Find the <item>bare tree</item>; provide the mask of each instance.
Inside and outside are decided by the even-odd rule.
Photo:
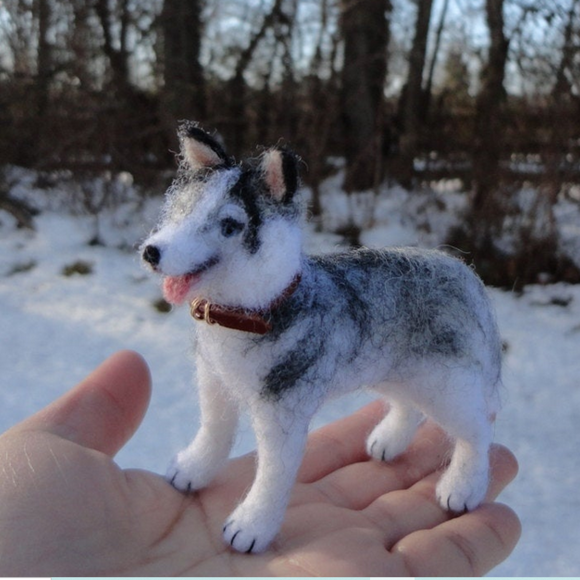
[[[382,178],[382,149],[381,145],[383,93],[387,68],[387,50],[390,32],[389,17],[392,7],[390,0],[342,0],[340,22],[341,31],[344,44],[344,60],[342,74],[342,106],[345,134],[345,150],[347,166],[344,187],[347,192],[364,191],[375,187]]]
[[[45,116],[48,104],[48,94],[50,81],[52,73],[52,47],[49,40],[50,18],[51,12],[48,0],[37,0],[38,35],[37,50],[36,101],[36,115],[40,119]]]
[[[164,103],[171,118],[171,125],[176,119],[187,118],[204,119],[206,115],[206,93],[204,72],[200,59],[201,46],[203,34],[202,12],[204,4],[204,0],[164,0],[160,21],[163,33],[163,55]]]
[[[244,76],[248,69],[259,45],[266,35],[277,23],[286,19],[283,9],[283,0],[275,0],[270,11],[264,16],[260,26],[251,37],[246,47],[242,49],[238,57],[233,75],[229,81],[227,89],[230,95],[229,119],[232,127],[233,138],[231,147],[236,154],[240,154],[244,149],[248,131],[248,124],[245,112],[247,87]]]
[[[548,271],[547,262],[551,262],[552,270],[562,269],[563,265],[558,250],[558,234],[554,209],[565,181],[568,177],[566,170],[566,155],[575,136],[577,125],[573,120],[578,118],[577,105],[574,101],[572,84],[574,60],[580,50],[574,38],[579,26],[577,10],[580,6],[580,0],[572,0],[564,22],[563,39],[559,61],[555,74],[555,80],[550,94],[547,99],[548,104],[546,114],[549,124],[547,132],[549,140],[542,152],[545,170],[536,192],[534,217],[541,217],[541,224],[533,224],[534,230],[529,232],[522,241],[522,250],[527,251],[531,261]],[[533,235],[540,231],[540,235]]]
[[[313,192],[311,207],[312,215],[317,219],[322,215],[322,209],[319,186],[325,175],[326,162],[332,130],[338,123],[339,111],[339,101],[340,73],[335,65],[340,42],[340,35],[333,25],[336,20],[333,11],[334,5],[328,0],[323,0],[320,4],[320,27],[315,49],[304,84],[307,90],[301,117],[300,134],[302,138],[299,151],[308,159],[308,180]],[[327,37],[329,41],[329,52],[326,56],[323,46]]]
[[[117,10],[112,10],[109,0],[95,0],[94,7],[99,20],[103,37],[103,51],[109,62],[112,76],[112,86],[121,96],[128,96],[132,94],[133,90],[129,72],[129,59],[130,55],[128,43],[129,36],[130,14],[129,0],[120,0],[116,6]]]
[[[400,139],[400,160],[398,172],[400,181],[406,186],[410,186],[413,173],[413,164],[420,142],[421,130],[425,120],[425,108],[426,102],[423,81],[433,0],[417,0],[417,12],[414,37],[412,47],[409,56],[409,64],[407,82],[403,92],[401,117],[403,130]]]
[[[95,55],[98,51],[98,47],[96,43],[95,35],[90,23],[92,12],[91,6],[83,0],[71,0],[72,17],[72,21],[69,28],[68,47],[70,51],[70,62],[68,67],[70,75],[78,81],[80,90],[93,90],[98,84],[98,74],[94,65]]]
[[[579,16],[577,12],[580,2],[579,0],[572,0],[567,15],[563,36],[563,42],[560,61],[556,73],[555,82],[552,91],[553,99],[558,100],[567,95],[571,94],[572,84],[568,76],[570,75],[574,65],[574,59],[580,52],[580,48],[574,38],[574,34],[577,33],[578,21]]]
[[[476,235],[476,244],[487,244],[494,230],[503,217],[501,206],[501,195],[498,190],[503,128],[502,123],[502,112],[505,99],[504,78],[509,46],[504,30],[504,0],[486,0],[486,17],[489,31],[490,41],[487,61],[482,74],[481,88],[476,101],[476,130],[473,168],[475,192],[472,207],[471,225]]]
[[[475,142],[473,153],[473,183],[474,191],[465,226],[455,231],[448,241],[464,250],[469,250],[478,269],[488,281],[506,280],[506,267],[505,258],[495,246],[494,241],[499,236],[507,212],[506,201],[506,192],[500,189],[500,157],[502,149],[503,124],[502,114],[505,100],[504,77],[509,45],[504,29],[504,0],[486,0],[485,4],[489,38],[488,57],[481,74],[481,87],[476,99]]]
[[[433,50],[431,56],[425,87],[426,103],[425,110],[428,117],[432,98],[433,85],[435,70],[440,51],[442,38],[449,6],[449,0],[443,0],[443,4],[440,15],[438,24],[435,33],[435,38]]]

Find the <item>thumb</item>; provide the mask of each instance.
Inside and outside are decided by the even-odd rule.
[[[131,351],[121,351],[110,357],[77,386],[50,405],[18,425],[14,429],[38,430],[52,433],[86,447],[114,456],[134,433],[142,420],[149,402],[151,389],[150,373],[146,363],[140,355]]]

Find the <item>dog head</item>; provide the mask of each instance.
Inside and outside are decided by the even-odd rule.
[[[181,163],[177,177],[168,190],[160,224],[141,247],[142,257],[149,267],[164,277],[164,294],[169,303],[177,304],[201,296],[221,303],[256,308],[266,307],[300,270],[302,205],[299,194],[298,157],[287,149],[276,147],[265,150],[260,156],[237,165],[214,138],[191,122],[186,122],[180,125]]]

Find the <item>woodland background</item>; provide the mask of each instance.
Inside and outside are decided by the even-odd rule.
[[[342,187],[352,199],[376,194],[387,179],[415,192],[443,179],[459,180],[468,200],[461,224],[453,228],[444,242],[465,252],[488,283],[508,287],[548,281],[580,282],[579,266],[561,250],[554,209],[560,201],[580,204],[580,0],[140,0],[0,0],[0,208],[13,213],[22,227],[33,227],[34,204],[12,196],[11,165],[36,169],[40,188],[64,173],[81,181],[128,172],[144,192],[161,192],[175,164],[177,119],[197,119],[206,129],[216,129],[236,156],[255,153],[256,144],[271,144],[283,139],[305,159],[304,180],[312,192],[311,215],[321,217],[320,184],[336,171],[337,160],[343,160]],[[372,210],[364,220],[354,218],[338,231],[350,244],[358,244],[361,231],[373,221]],[[116,192],[114,187],[97,197],[88,187],[82,200],[87,210],[97,214]],[[509,250],[501,239],[510,236]]]
[[[304,237],[308,252],[332,252],[338,243],[457,248],[490,284],[504,349],[504,407],[497,420],[496,440],[513,450],[520,464],[519,476],[500,497],[522,518],[523,536],[514,553],[492,573],[497,576],[580,576],[580,553],[577,546],[580,478],[580,388],[580,83],[580,0],[0,0],[0,433],[48,404],[115,351],[125,347],[140,352],[150,364],[154,386],[151,406],[139,431],[116,458],[120,466],[163,472],[170,456],[188,442],[199,419],[190,359],[191,321],[186,309],[167,309],[157,279],[140,267],[137,248],[158,218],[163,192],[174,174],[177,119],[197,119],[206,129],[216,129],[237,159],[283,139],[304,158],[303,177],[311,215]],[[335,401],[318,415],[314,426],[323,425],[362,406],[361,396]],[[247,453],[255,448],[248,422],[233,454]]]

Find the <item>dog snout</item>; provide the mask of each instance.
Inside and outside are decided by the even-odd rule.
[[[153,267],[158,266],[161,258],[161,253],[158,247],[153,245],[147,245],[144,249],[142,255],[143,259]]]

